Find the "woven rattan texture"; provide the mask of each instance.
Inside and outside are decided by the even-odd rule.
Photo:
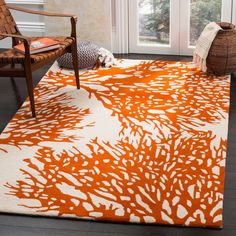
[[[34,63],[39,62],[43,60],[47,60],[49,58],[56,56],[60,56],[64,54],[66,47],[67,47],[72,44],[73,40],[71,38],[63,37],[49,37],[51,38],[59,42],[60,42],[60,48],[56,50],[52,50],[47,52],[39,53],[40,54],[31,55],[31,62]],[[23,63],[24,62],[24,58],[25,58],[24,54],[19,52],[14,49],[9,49],[1,53],[0,54],[0,64]],[[36,40],[39,38],[37,37],[33,37],[29,39],[32,40]]]
[[[0,0],[0,33],[15,34],[17,33],[17,29],[15,21],[12,16],[7,6],[6,5],[4,0]],[[5,37],[1,36],[0,35],[0,39],[2,39]]]

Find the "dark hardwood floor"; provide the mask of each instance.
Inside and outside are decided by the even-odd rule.
[[[137,235],[170,236],[236,236],[236,121],[236,75],[232,75],[231,96],[230,121],[229,128],[228,151],[227,161],[225,193],[224,210],[224,228],[221,230],[210,229],[190,228],[159,226],[138,225],[111,223],[102,223],[86,221],[62,219],[34,217],[16,215],[0,214],[0,236],[86,236],[133,236]],[[19,108],[27,96],[27,92],[24,78],[17,78],[13,80],[6,78],[0,78],[0,132],[2,131]],[[130,54],[128,55],[115,55],[120,58],[141,59],[174,60],[181,61],[191,60],[191,58],[185,57],[167,56],[145,55]],[[48,67],[46,67],[34,74],[34,85],[37,84],[48,69]]]

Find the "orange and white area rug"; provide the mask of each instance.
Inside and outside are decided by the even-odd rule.
[[[55,64],[35,89],[36,99],[37,119],[31,119],[28,99],[0,136],[0,212],[48,216],[71,217],[105,221],[162,224],[204,227],[222,227],[222,218],[224,183],[230,90],[230,77],[208,77],[200,72],[189,63],[150,61],[121,60],[115,68],[84,71],[81,76],[81,90],[76,90],[73,72],[59,69]]]

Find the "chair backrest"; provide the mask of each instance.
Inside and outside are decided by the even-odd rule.
[[[0,0],[0,33],[13,34],[19,34],[19,32],[15,21],[13,17],[4,0]],[[6,37],[0,36],[0,39],[2,39]]]

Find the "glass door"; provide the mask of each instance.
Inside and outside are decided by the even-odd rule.
[[[178,54],[179,50],[179,7],[178,0],[129,0],[129,46],[130,52],[135,53],[167,54]]]
[[[180,7],[181,11],[180,18],[180,55],[192,55],[194,49],[196,44],[196,42],[202,31],[207,24],[214,21],[217,22],[221,21],[230,22],[232,21],[232,0],[211,0],[205,1],[207,0],[180,0]]]
[[[129,0],[129,51],[132,53],[168,54],[177,55],[192,55],[197,40],[205,26],[212,21],[223,21],[232,22],[232,0]]]

